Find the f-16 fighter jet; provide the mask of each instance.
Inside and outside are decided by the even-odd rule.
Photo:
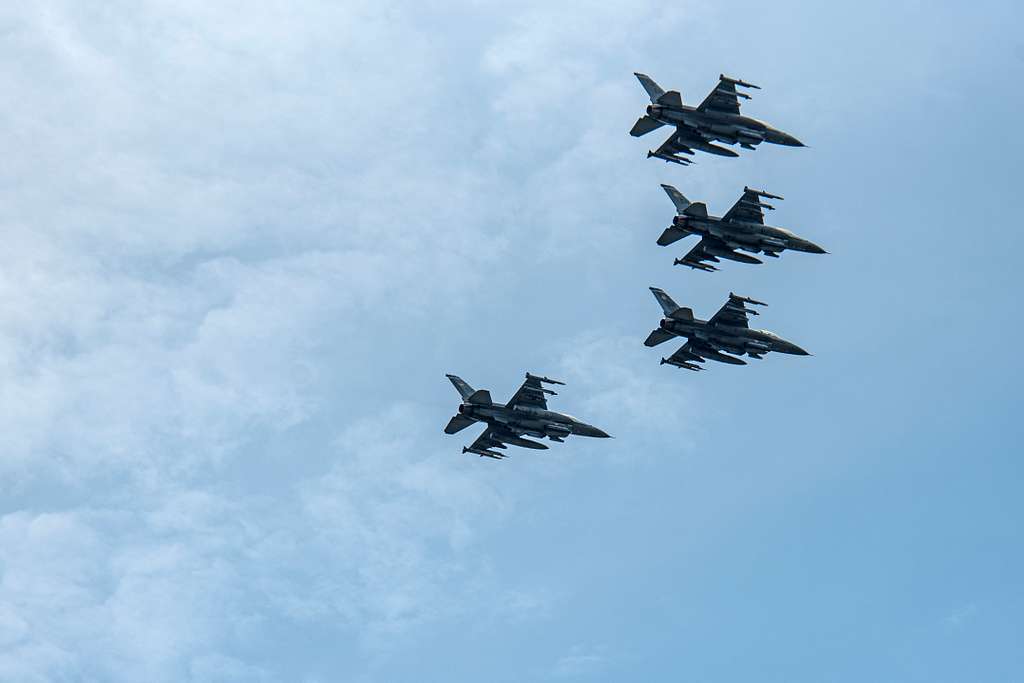
[[[674,126],[676,131],[656,150],[648,152],[648,156],[683,165],[693,163],[684,155],[694,155],[694,149],[722,156],[737,157],[736,151],[710,143],[717,141],[733,144],[739,143],[742,148],[751,149],[765,141],[776,144],[800,147],[805,145],[794,137],[763,122],[740,114],[739,99],[751,99],[747,93],[737,91],[737,87],[760,89],[755,85],[722,75],[718,84],[697,107],[684,105],[679,91],[665,91],[646,74],[634,73],[652,100],[644,116],[637,120],[630,132],[634,137],[640,137],[664,125]]]
[[[657,240],[659,246],[667,246],[691,234],[701,235],[701,240],[681,259],[675,259],[674,264],[705,271],[718,270],[704,261],[718,262],[722,259],[754,264],[763,263],[760,259],[738,252],[738,250],[778,257],[779,252],[787,249],[818,254],[827,253],[819,246],[784,229],[765,225],[763,209],[774,210],[772,205],[762,202],[762,198],[782,200],[782,197],[746,187],[741,197],[723,217],[709,216],[705,203],[690,203],[674,186],[662,184],[662,187],[675,205],[677,214],[672,223]]]
[[[666,316],[660,323],[659,328],[651,332],[645,342],[645,346],[652,347],[676,337],[687,337],[687,342],[668,358],[662,358],[661,363],[696,371],[704,369],[694,363],[703,363],[707,359],[737,365],[745,365],[746,361],[721,351],[760,359],[765,353],[773,351],[796,355],[810,355],[803,349],[766,330],[755,330],[748,327],[748,315],[758,315],[757,311],[749,309],[745,305],[767,305],[762,302],[730,293],[728,300],[716,314],[706,321],[695,318],[690,308],[681,307],[663,290],[652,287],[652,291]]]
[[[565,384],[559,381],[526,373],[526,380],[507,404],[493,402],[488,390],[475,390],[462,379],[452,374],[446,375],[462,396],[462,403],[443,431],[448,434],[454,434],[476,422],[485,422],[488,428],[468,447],[463,447],[462,452],[502,460],[506,455],[492,449],[505,449],[507,444],[534,449],[548,449],[547,445],[521,437],[525,435],[561,442],[571,434],[608,439],[608,434],[569,415],[548,410],[546,395],[557,395],[543,384]]]

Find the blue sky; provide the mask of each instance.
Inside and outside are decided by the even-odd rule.
[[[603,3],[599,5],[452,3],[106,3],[47,2],[0,10],[4,42],[0,286],[0,681],[622,681],[1016,681],[1024,677],[1019,386],[1019,128],[1024,52],[1015,3]],[[762,85],[744,110],[797,135],[810,149],[763,147],[736,160],[702,156],[686,170],[644,159],[650,141],[626,134],[646,102],[635,69],[699,102],[722,72]],[[529,369],[569,382],[552,405],[605,428],[616,440],[573,440],[543,453],[519,452],[499,464],[458,453],[476,431],[450,438],[440,432],[459,400],[443,375],[451,371],[504,399]],[[714,275],[671,266],[683,250],[653,244],[673,214],[662,181],[721,214],[748,184],[786,196],[770,218],[827,247],[829,256],[790,254],[757,268],[728,263]],[[690,374],[665,367],[641,342],[660,317],[651,284],[707,316],[733,291],[769,302],[758,322],[815,353]]]

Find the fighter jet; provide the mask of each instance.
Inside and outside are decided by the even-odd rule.
[[[448,434],[454,434],[477,422],[485,422],[488,428],[468,447],[463,447],[462,452],[497,459],[502,459],[508,456],[492,449],[505,449],[507,444],[533,449],[547,449],[548,445],[522,437],[526,435],[561,442],[571,434],[609,439],[608,434],[569,415],[548,410],[547,395],[557,395],[543,384],[565,385],[559,381],[526,373],[526,380],[507,404],[493,402],[488,390],[475,390],[462,379],[452,374],[446,375],[461,395],[463,400],[456,415],[451,418],[444,430]]]
[[[722,75],[718,84],[697,107],[684,105],[679,91],[665,91],[646,74],[634,73],[652,100],[644,116],[637,120],[630,132],[634,137],[640,137],[664,125],[674,126],[676,131],[656,150],[648,152],[648,156],[683,165],[694,163],[682,154],[693,156],[695,150],[723,156],[736,157],[738,152],[710,143],[717,141],[733,144],[739,143],[741,147],[752,150],[762,142],[798,147],[805,146],[798,139],[763,122],[740,114],[739,99],[751,99],[747,93],[737,91],[737,87],[761,89],[755,85]]]
[[[760,264],[760,259],[738,252],[738,250],[778,257],[779,252],[787,249],[818,254],[827,253],[819,246],[784,229],[765,225],[763,209],[774,210],[772,205],[762,202],[761,198],[782,200],[781,196],[745,187],[742,196],[723,217],[709,216],[705,203],[691,203],[674,186],[661,184],[677,209],[677,216],[657,240],[658,245],[667,246],[691,234],[701,235],[701,240],[681,259],[676,259],[673,263],[704,271],[714,271],[718,269],[704,261],[719,262],[722,258],[743,263]]]
[[[737,365],[745,365],[746,361],[721,351],[761,359],[765,353],[772,351],[796,355],[810,355],[805,350],[767,330],[755,330],[748,327],[748,315],[758,315],[757,311],[746,308],[746,304],[765,306],[763,302],[730,293],[728,300],[716,314],[706,321],[695,318],[690,308],[680,307],[664,290],[650,287],[666,316],[660,323],[659,328],[651,332],[645,342],[645,346],[652,347],[676,337],[687,337],[687,342],[668,358],[662,358],[661,363],[696,371],[704,369],[694,363],[704,363],[706,359]]]

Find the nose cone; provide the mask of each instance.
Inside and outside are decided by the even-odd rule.
[[[793,343],[786,341],[781,341],[776,343],[774,351],[775,350],[782,353],[793,355],[807,356],[811,355],[807,351]]]
[[[598,428],[578,421],[574,426],[573,431],[578,435],[599,438],[610,438],[610,435]]]
[[[807,146],[795,137],[789,134],[779,130],[771,129],[766,136],[767,140],[772,143],[786,146],[799,147],[803,147]]]
[[[803,246],[805,251],[809,253],[820,254],[827,254],[828,252],[818,245],[814,243],[809,241],[805,241]]]

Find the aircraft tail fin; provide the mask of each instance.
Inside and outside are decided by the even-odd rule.
[[[651,287],[652,292],[665,313],[666,317],[673,318],[680,320],[693,320],[694,317],[691,309],[686,307],[681,307],[665,292],[659,288]]]
[[[483,405],[490,405],[492,402],[491,396],[488,390],[481,389],[473,392],[464,399],[468,403]]]
[[[659,288],[651,287],[650,289],[663,310],[666,316],[671,316],[674,312],[680,308],[676,302],[665,292]]]
[[[636,76],[647,93],[652,103],[657,104],[660,97],[664,95],[665,91],[655,82],[650,77],[645,74],[635,72],[635,76]]]
[[[664,93],[658,97],[657,104],[659,104],[675,108],[682,108],[683,104],[680,92],[672,90]]]
[[[686,211],[691,204],[688,199],[677,190],[673,185],[663,184],[661,186],[669,197],[677,209],[677,213],[681,214]]]
[[[446,374],[446,376],[451,382],[459,393],[463,400],[466,400],[470,396],[474,394],[475,390],[467,383],[459,377],[451,374]]]
[[[702,202],[696,202],[688,205],[682,212],[687,215],[702,218],[706,218],[708,215],[706,204]]]

